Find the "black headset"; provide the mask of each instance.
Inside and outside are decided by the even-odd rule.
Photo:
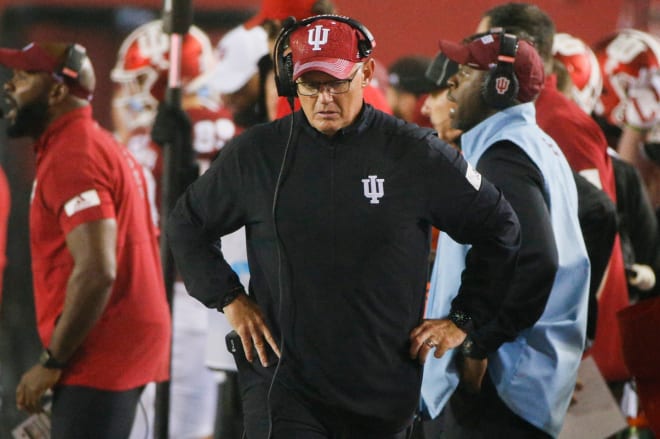
[[[92,92],[83,87],[79,82],[78,79],[80,73],[84,62],[87,57],[86,49],[79,44],[73,43],[67,47],[65,59],[53,74],[58,80],[66,83],[70,88],[72,94],[82,99],[91,100],[92,96]]]
[[[518,38],[512,34],[505,33],[503,29],[492,29],[488,34],[495,35],[499,35],[500,45],[496,66],[488,72],[483,82],[481,91],[484,101],[490,106],[497,109],[502,109],[513,105],[518,94],[519,84],[514,69],[514,64],[518,46]]]
[[[291,52],[285,53],[289,46],[288,43],[289,37],[293,31],[321,19],[327,19],[345,23],[357,30],[362,34],[363,38],[358,40],[358,46],[357,48],[360,58],[367,58],[371,53],[375,44],[374,38],[370,31],[363,25],[357,21],[348,17],[329,14],[323,14],[310,17],[297,21],[294,17],[290,17],[285,20],[274,46],[274,70],[277,89],[279,96],[290,97],[297,97],[296,87],[293,77],[293,62]]]
[[[66,78],[76,80],[81,70],[83,62],[87,55],[84,47],[76,43],[68,45],[65,58],[55,74],[64,79]]]

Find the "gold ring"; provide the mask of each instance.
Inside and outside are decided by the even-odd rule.
[[[435,342],[429,338],[424,342],[427,346],[432,348],[436,346]]]

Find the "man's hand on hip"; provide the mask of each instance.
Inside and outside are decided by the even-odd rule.
[[[268,367],[266,344],[267,342],[279,358],[281,355],[277,344],[265,322],[262,312],[256,303],[243,293],[222,309],[230,324],[240,337],[247,360],[251,363],[254,359],[253,352],[253,345],[256,350],[260,361],[264,367]]]

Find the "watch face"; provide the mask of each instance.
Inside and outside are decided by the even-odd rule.
[[[46,368],[53,369],[61,369],[65,366],[58,362],[52,355],[48,349],[44,349],[40,355],[39,359],[39,363]]]
[[[48,361],[51,358],[49,353],[47,350],[43,350],[40,355],[39,359],[39,363],[42,365],[45,365]]]

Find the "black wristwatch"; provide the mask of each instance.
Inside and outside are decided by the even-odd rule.
[[[49,349],[44,349],[40,355],[39,360],[39,364],[46,368],[51,369],[63,369],[65,366],[65,364],[55,359]]]
[[[477,359],[483,359],[487,357],[487,352],[483,349],[477,346],[472,339],[470,335],[468,335],[460,346],[460,350],[462,354],[466,357]]]
[[[240,295],[245,294],[244,287],[240,286],[233,289],[226,293],[218,304],[217,308],[219,311],[224,313],[223,309],[230,304]]]
[[[448,317],[458,328],[466,332],[468,332],[471,327],[472,320],[470,315],[460,310],[452,310]]]

